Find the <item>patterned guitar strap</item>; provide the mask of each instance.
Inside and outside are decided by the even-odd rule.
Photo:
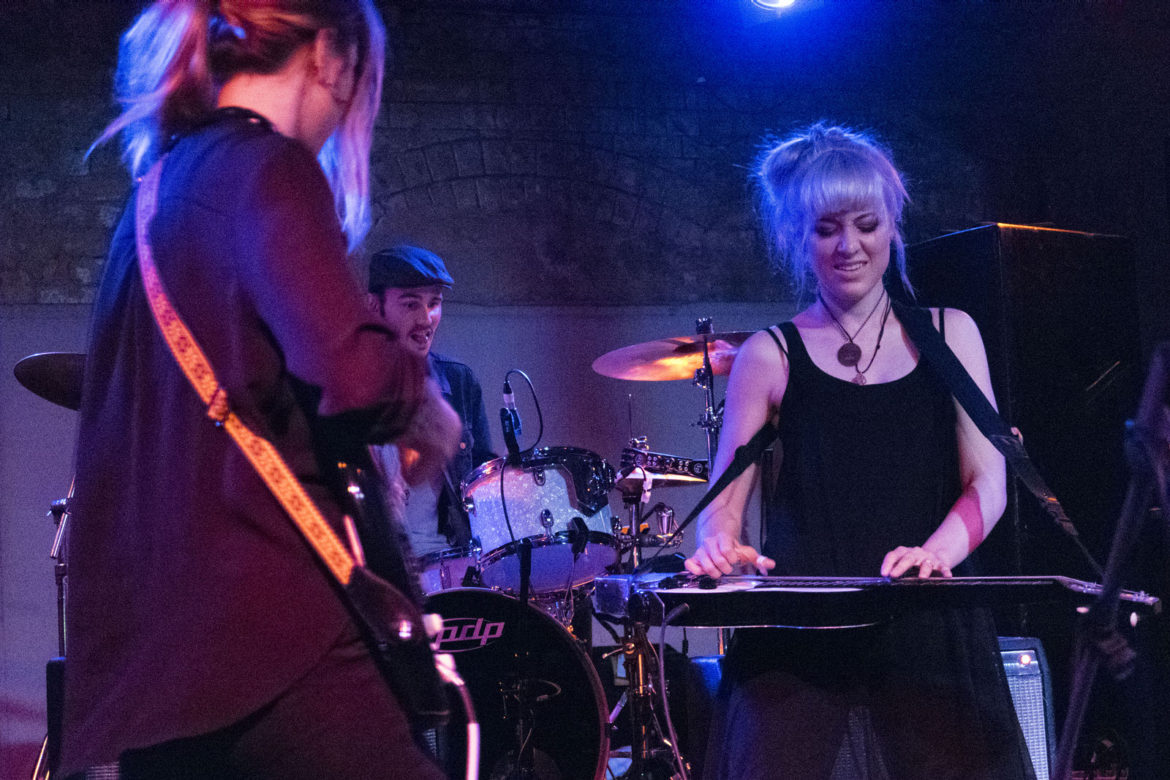
[[[220,385],[207,357],[172,304],[161,281],[148,238],[148,227],[156,212],[159,186],[165,156],[154,164],[140,182],[136,205],[136,240],[140,270],[149,305],[157,325],[175,359],[203,403],[209,418],[226,430],[344,592],[349,605],[372,638],[379,653],[406,652],[411,659],[425,664],[421,674],[398,674],[399,670],[391,667],[392,684],[418,719],[432,724],[444,722],[447,714],[445,696],[434,700],[426,688],[429,677],[444,673],[435,669],[427,636],[439,629],[438,616],[424,616],[413,601],[364,566],[356,535],[347,521],[350,540],[358,559],[343,543],[273,445],[263,437],[253,432],[231,409],[226,389]]]

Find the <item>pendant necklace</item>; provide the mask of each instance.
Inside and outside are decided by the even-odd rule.
[[[891,308],[891,302],[887,294],[886,299],[886,304],[881,321],[878,335],[874,350],[870,360],[864,369],[855,368],[856,373],[851,381],[856,384],[864,386],[867,382],[865,374],[872,366],[876,358],[877,353],[880,347],[885,328]]]
[[[887,297],[883,289],[883,295],[879,299],[853,335],[851,336],[826,303],[822,295],[818,291],[818,298],[840,333],[845,337],[846,343],[841,346],[837,353],[837,359],[840,364],[847,367],[856,367],[862,356],[862,349],[854,342],[855,338],[867,324],[883,301]],[[858,370],[858,376],[865,372]]]

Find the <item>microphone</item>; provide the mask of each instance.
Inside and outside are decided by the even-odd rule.
[[[516,407],[514,395],[509,382],[505,380],[503,388],[503,406],[500,410],[500,419],[509,461],[514,462],[518,459],[519,453],[518,437],[523,433],[519,414]]]
[[[522,427],[520,417],[516,406],[514,394],[509,383],[506,379],[503,388],[503,401],[504,407],[510,414],[512,418],[512,427],[516,437],[522,436]]]

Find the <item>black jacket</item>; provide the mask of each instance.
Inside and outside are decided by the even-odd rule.
[[[68,542],[69,591],[62,775],[115,760],[122,751],[213,731],[257,710],[313,667],[350,624],[348,612],[295,526],[226,432],[214,425],[162,339],[149,310],[136,260],[133,208],[129,208],[116,228],[94,309],[80,413],[74,509]],[[340,529],[341,508],[326,487],[317,460],[312,419],[366,408],[376,414],[378,431],[364,430],[365,442],[387,441],[405,429],[423,397],[425,362],[403,348],[392,332],[365,309],[359,287],[350,273],[328,183],[311,151],[245,116],[219,113],[215,122],[178,142],[166,160],[150,239],[158,270],[170,297],[226,387],[232,407],[253,429],[273,443],[334,527]],[[304,407],[297,386],[314,387],[319,403]]]

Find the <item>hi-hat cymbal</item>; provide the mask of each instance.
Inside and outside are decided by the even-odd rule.
[[[614,488],[625,494],[636,495],[642,492],[646,487],[655,488],[665,487],[686,486],[706,483],[707,479],[688,475],[656,472],[639,467],[624,469],[616,476]]]
[[[731,365],[740,346],[752,335],[753,331],[735,331],[661,339],[616,349],[597,358],[592,365],[594,371],[605,376],[621,379],[644,381],[662,381],[691,379],[703,363],[703,341],[707,341],[713,374],[724,375],[730,372]]]
[[[20,360],[14,367],[14,374],[19,383],[38,396],[53,403],[75,411],[80,409],[83,377],[87,355],[80,353],[49,352],[31,355]]]

